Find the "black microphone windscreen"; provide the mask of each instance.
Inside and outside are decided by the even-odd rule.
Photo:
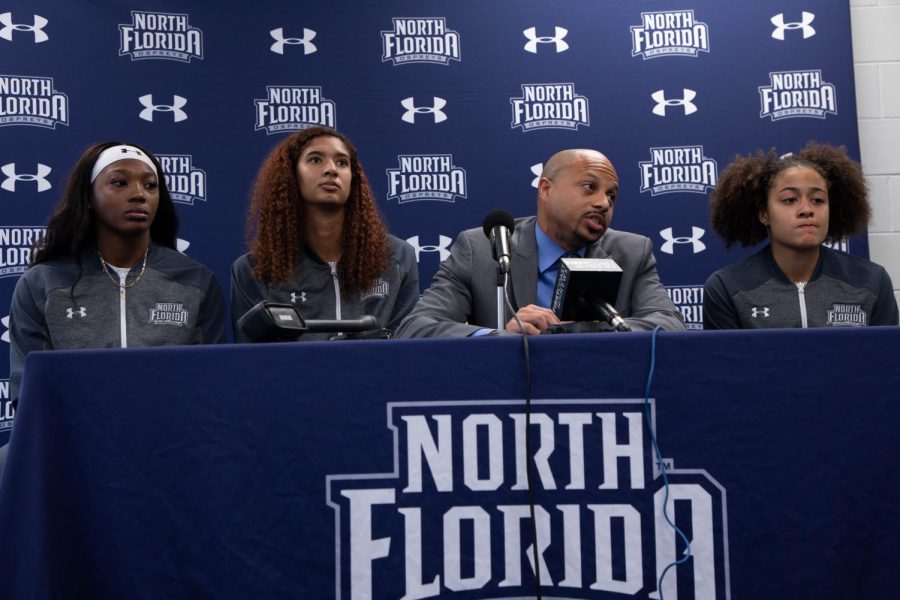
[[[562,258],[550,307],[561,320],[593,320],[597,317],[591,315],[596,311],[591,304],[597,300],[611,304],[615,303],[622,277],[622,270],[614,260],[609,258]]]
[[[505,226],[511,233],[515,226],[515,221],[512,215],[507,211],[503,209],[496,209],[488,214],[483,221],[483,230],[486,236],[490,239],[491,232],[496,226],[501,225]]]

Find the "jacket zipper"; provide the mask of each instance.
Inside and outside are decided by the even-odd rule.
[[[330,268],[333,282],[335,301],[335,320],[341,320],[340,286],[336,269],[337,260],[333,262],[329,261],[328,263]]]
[[[805,298],[805,290],[806,282],[799,282],[795,284],[797,286],[802,328],[808,328],[807,314]]]
[[[126,305],[126,292],[125,288],[120,286],[119,291],[120,332],[121,346],[123,348],[127,348],[127,330],[126,326],[127,322]]]

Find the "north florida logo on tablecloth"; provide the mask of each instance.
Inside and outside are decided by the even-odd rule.
[[[521,85],[522,96],[510,98],[512,113],[511,128],[521,127],[525,131],[548,128],[577,130],[580,125],[590,126],[588,99],[584,96],[577,94],[574,83],[529,83]]]
[[[447,28],[446,18],[442,17],[393,17],[393,30],[381,31],[383,46],[382,62],[390,61],[395,66],[416,63],[424,63],[448,65],[450,60],[460,61],[460,37],[458,32]]]
[[[671,11],[641,12],[641,25],[630,26],[632,41],[632,56],[641,56],[645,60],[665,56],[682,56],[697,57],[699,52],[709,52],[709,33],[707,24],[696,20],[693,10],[675,10]]]
[[[768,117],[775,121],[786,118],[796,118],[803,117],[824,119],[829,114],[837,114],[836,99],[836,89],[834,85],[823,80],[821,70],[801,70],[797,71],[769,72],[770,84],[758,87],[760,98],[760,118]]]
[[[206,175],[205,171],[193,165],[193,157],[189,154],[157,154],[156,156],[162,166],[165,177],[167,187],[174,202],[191,205],[196,201],[206,201]]]
[[[188,63],[193,59],[203,59],[203,35],[200,29],[190,26],[188,14],[136,11],[131,11],[132,22],[128,24],[119,24],[120,40],[119,56],[129,55],[132,60],[156,59],[169,60]]]
[[[392,402],[387,405],[388,427],[393,433],[393,464],[391,472],[330,474],[326,479],[327,504],[335,510],[336,599],[347,600],[378,598],[513,598],[534,596],[535,582],[526,468],[524,403],[520,401]],[[531,430],[537,552],[544,596],[589,599],[658,598],[657,579],[666,566],[683,556],[685,548],[663,516],[664,490],[644,420],[642,399],[598,400],[539,400],[532,403]],[[673,459],[665,459],[670,484],[667,513],[688,536],[692,551],[688,562],[667,572],[662,591],[666,600],[730,597],[726,492],[703,468],[675,469]]]
[[[33,247],[45,235],[46,227],[40,226],[28,226],[24,227],[0,227],[0,278],[20,275],[26,271],[31,260]]]
[[[316,126],[336,127],[336,107],[333,101],[324,97],[321,86],[267,86],[266,98],[254,100],[256,111],[255,131],[263,129],[269,134],[291,131],[297,131]]]
[[[672,301],[682,314],[686,329],[691,330],[703,330],[703,310],[704,288],[701,284],[692,286],[666,286],[666,291]]]
[[[0,74],[0,126],[13,125],[21,125],[43,127],[54,129],[58,124],[69,126],[69,109],[68,96],[64,93],[56,91],[53,77],[25,76]]]
[[[398,155],[398,168],[386,169],[388,181],[388,199],[396,199],[401,204],[414,201],[432,201],[455,202],[456,197],[467,198],[466,173],[464,169],[453,164],[453,154],[442,154],[440,155]]]
[[[705,156],[703,145],[691,146],[655,147],[649,149],[651,160],[639,162],[641,178],[641,193],[649,191],[654,195],[676,192],[690,192],[704,194],[717,185],[717,164],[715,160]]]

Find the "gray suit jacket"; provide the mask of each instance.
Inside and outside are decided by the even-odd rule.
[[[396,333],[396,337],[463,337],[485,328],[495,329],[497,325],[496,294],[496,262],[492,257],[490,243],[480,227],[462,232],[452,248],[450,256],[441,264],[430,286],[411,313],[404,319]],[[681,314],[669,298],[658,277],[651,241],[647,237],[609,229],[597,242],[586,249],[585,257],[614,259],[622,269],[623,275],[615,307],[633,330],[649,330],[659,325],[666,330],[685,330]],[[538,254],[535,233],[536,217],[517,219],[515,230],[511,238],[511,301],[515,309],[536,303]]]

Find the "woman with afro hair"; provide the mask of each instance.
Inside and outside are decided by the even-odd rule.
[[[239,319],[261,300],[292,304],[305,320],[356,319],[364,315],[374,315],[383,327],[393,331],[419,299],[417,262],[411,245],[387,233],[355,148],[347,137],[332,129],[315,126],[293,134],[273,150],[261,166],[252,193],[247,222],[249,252],[236,260],[231,269],[232,321],[236,342],[254,342],[238,326]],[[306,334],[303,340],[328,338],[328,334]]]
[[[821,245],[827,241],[838,241],[866,227],[871,211],[860,165],[848,157],[845,148],[809,142],[799,153],[778,157],[774,151],[739,157],[724,170],[711,197],[712,225],[729,247],[736,242],[748,247],[767,239],[769,243],[756,254],[713,273],[706,283],[704,293],[704,329],[767,328],[886,325],[898,325],[898,309],[891,281],[883,266]]]

